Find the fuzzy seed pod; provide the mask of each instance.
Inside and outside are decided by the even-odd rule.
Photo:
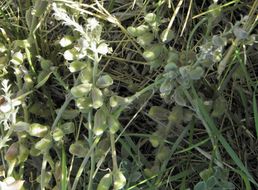
[[[110,115],[108,118],[108,122],[109,130],[111,134],[115,134],[119,129],[120,128],[120,124],[118,120],[118,118],[117,120],[114,116]]]
[[[152,13],[147,13],[149,14],[146,14],[144,18],[145,22],[149,23],[150,24],[154,23],[155,21],[156,23],[157,18],[156,14]]]
[[[160,44],[156,44],[147,49],[143,52],[143,56],[146,60],[147,61],[152,61],[158,58],[161,54],[163,50],[163,46]]]
[[[55,128],[55,131],[54,129],[52,136],[53,134],[53,139],[57,142],[61,140],[62,140],[63,136],[64,136],[64,132],[59,128]]]
[[[67,122],[63,124],[60,126],[60,128],[63,132],[65,134],[70,134],[74,132],[75,131],[75,127],[73,122]]]
[[[84,141],[80,141],[80,140],[72,144],[69,148],[69,152],[73,155],[77,156],[78,157],[84,157],[87,153],[90,150],[86,147],[85,143],[82,142]]]
[[[80,71],[86,67],[86,63],[85,63],[81,61],[76,60],[71,63],[70,64],[68,68],[69,68],[70,72],[72,72],[72,73]]]
[[[19,152],[18,159],[20,163],[23,162],[25,162],[27,159],[29,155],[29,149],[23,144],[19,144]]]
[[[122,172],[121,171],[117,171],[114,175],[114,190],[118,190],[123,188],[124,187],[126,183],[126,179]]]
[[[101,179],[97,187],[97,190],[109,190],[111,185],[112,185],[112,174],[110,173],[106,174],[105,174]]]
[[[143,47],[149,46],[151,44],[154,39],[154,35],[152,33],[148,32],[143,35],[138,37],[137,38],[137,43]]]
[[[79,78],[82,83],[90,83],[92,80],[92,68],[89,62],[87,65],[87,67],[80,71],[80,73]]]
[[[100,76],[96,82],[96,85],[100,88],[106,88],[112,85],[113,83],[113,79],[108,75],[102,75],[104,76]]]
[[[52,142],[51,138],[49,137],[45,137],[43,138],[35,144],[35,148],[41,151],[41,152],[46,150],[51,146]]]
[[[71,93],[75,98],[79,98],[87,95],[90,91],[92,87],[92,84],[83,83],[85,84],[81,84],[74,87],[72,87],[71,92]]]
[[[127,29],[128,32],[131,36],[136,37],[137,35],[137,29],[135,27],[131,26],[130,25]]]
[[[170,30],[166,29],[161,33],[160,37],[162,42],[165,43],[169,42],[173,39],[175,38],[175,32],[169,29]]]
[[[145,25],[141,25],[137,27],[136,28],[136,35],[138,36],[145,35],[146,32],[149,32],[150,29],[149,26]]]
[[[18,157],[19,153],[19,145],[16,141],[16,143],[13,143],[8,149],[5,155],[5,159],[8,161],[13,161]]]
[[[96,109],[100,108],[103,104],[103,95],[101,91],[101,90],[95,87],[95,88],[92,89],[92,95],[91,93],[92,97],[92,107]]]
[[[76,105],[80,110],[82,113],[88,113],[90,109],[92,106],[92,102],[91,98],[87,97],[81,97],[83,98],[79,98],[75,100],[76,104]]]
[[[107,127],[107,119],[106,112],[102,109],[98,109],[100,110],[97,110],[94,116],[94,122],[93,133],[98,136],[103,134],[103,133]]]
[[[44,137],[47,133],[49,128],[47,127],[49,126],[38,124],[39,123],[34,123],[32,124],[31,124],[28,130],[28,132],[31,136],[40,137]]]

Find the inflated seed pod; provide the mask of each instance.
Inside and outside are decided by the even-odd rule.
[[[163,51],[163,46],[160,44],[156,44],[147,49],[143,52],[143,56],[146,60],[147,61],[151,61],[156,59],[160,56]]]
[[[145,22],[149,23],[150,24],[154,23],[155,21],[156,23],[157,17],[155,13],[149,13],[147,14],[146,14],[144,18]]]
[[[32,89],[33,85],[34,84],[32,79],[30,75],[29,74],[25,74],[24,77],[25,86],[26,90],[28,90]]]
[[[92,80],[92,71],[93,73],[92,68],[89,62],[87,65],[87,67],[80,71],[80,73],[79,78],[82,83],[90,83]]]
[[[114,175],[114,190],[118,190],[122,189],[125,185],[126,183],[126,179],[122,172],[120,171],[118,171],[112,175]]]
[[[164,160],[168,159],[169,154],[170,150],[169,147],[165,146],[163,146],[158,152],[156,156],[156,159],[160,161],[161,162],[166,161]]]
[[[109,130],[111,134],[115,134],[119,129],[120,127],[120,123],[117,118],[116,119],[113,115],[109,115],[108,118],[108,122]]]
[[[30,150],[30,155],[35,157],[40,155],[41,151],[35,148],[35,146],[32,146]]]
[[[52,139],[49,137],[45,137],[40,140],[35,144],[35,148],[41,151],[41,152],[46,150],[50,147],[52,143]]]
[[[109,100],[109,103],[112,108],[114,108],[118,106],[123,105],[125,102],[125,98],[124,98],[120,96],[114,95],[115,96],[111,96]]]
[[[79,98],[85,96],[91,91],[92,85],[93,84],[85,83],[83,84],[82,84],[75,86],[71,88],[71,93],[75,98]]]
[[[131,36],[136,37],[137,35],[137,31],[136,27],[131,26],[130,25],[127,29],[128,32]]]
[[[64,134],[70,134],[74,132],[75,130],[75,126],[73,122],[67,122],[61,125],[60,126],[61,131],[62,130]]]
[[[149,140],[153,147],[155,148],[159,146],[161,142],[161,138],[163,137],[159,136],[160,135],[156,132],[154,132],[149,138]]]
[[[113,80],[110,76],[106,74],[107,75],[104,75],[100,76],[96,82],[96,86],[100,88],[106,88],[112,85],[113,84]]]
[[[168,112],[170,111],[160,106],[152,106],[149,111],[148,113],[150,117],[151,117],[157,120],[162,121],[166,121],[168,118],[170,112]]]
[[[145,34],[147,31],[148,33],[150,29],[149,26],[145,25],[141,25],[137,27],[136,28],[136,36],[146,35]]]
[[[93,133],[97,136],[102,135],[105,130],[107,127],[107,117],[106,112],[102,109],[98,109],[95,114],[94,116],[94,120]]]
[[[172,49],[168,51],[167,63],[169,64],[170,63],[177,63],[179,60],[179,54],[176,50]]]
[[[19,151],[19,145],[16,141],[16,143],[14,143],[11,145],[9,147],[5,155],[5,160],[10,161],[14,161],[17,157],[18,159]]]
[[[69,148],[69,152],[73,155],[77,156],[78,157],[86,157],[84,156],[88,153],[89,149],[85,146],[87,145],[82,141],[78,140],[80,141],[76,141],[75,143],[71,144]]]
[[[101,179],[97,187],[97,190],[109,190],[112,184],[112,174],[110,173],[106,174],[101,178]]]
[[[80,110],[80,112],[84,113],[88,113],[90,109],[92,106],[92,102],[91,98],[87,97],[81,97],[83,98],[79,98],[75,100],[76,105]]]
[[[193,68],[189,74],[190,79],[195,80],[199,80],[204,74],[204,69],[202,67],[198,66],[194,68],[194,70]]]
[[[68,68],[72,73],[80,71],[86,67],[86,63],[85,63],[81,61],[76,60],[74,61],[71,63],[70,63]]]
[[[49,129],[49,127],[45,125],[43,125],[36,123],[32,123],[34,124],[31,124],[28,130],[28,132],[31,136],[40,137],[44,137],[47,133]]]
[[[154,35],[152,33],[148,32],[145,33],[145,34],[138,37],[137,38],[137,43],[143,47],[145,47],[151,44],[154,39]]]
[[[169,42],[173,39],[174,39],[176,35],[175,36],[175,32],[170,29],[166,29],[161,33],[160,37],[161,41],[165,43]]]
[[[64,131],[63,133],[62,129],[58,128],[55,128],[52,135],[55,142],[56,140],[57,142],[61,140],[62,140],[62,139],[64,135]]]
[[[96,109],[100,108],[103,104],[103,95],[100,89],[95,87],[92,89],[91,97],[92,95],[92,107]]]
[[[18,158],[19,162],[25,162],[27,159],[29,155],[29,149],[23,144],[19,144],[19,153]]]
[[[182,106],[174,106],[172,110],[172,112],[170,112],[169,117],[168,116],[169,121],[175,124],[177,124],[177,125],[182,123],[184,115],[183,114],[183,110]]]
[[[52,172],[48,171],[46,173],[45,171],[44,183],[43,181],[44,185],[44,186],[48,186],[49,183],[52,177]],[[41,175],[39,175],[36,179],[36,180],[40,185],[41,181]]]

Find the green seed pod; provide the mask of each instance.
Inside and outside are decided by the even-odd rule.
[[[117,171],[114,175],[114,190],[118,190],[123,188],[124,187],[126,183],[126,179],[122,172],[121,171]]]
[[[162,121],[166,121],[168,118],[169,114],[169,110],[166,109],[160,106],[152,106],[149,111],[149,116],[157,120]]]
[[[30,124],[22,121],[18,121],[18,122],[14,124],[13,129],[15,132],[21,132],[28,131],[28,130],[30,126]]]
[[[78,157],[85,157],[89,150],[86,146],[86,144],[84,142],[79,140],[80,141],[77,141],[70,146],[69,148],[69,152],[73,155],[77,156]]]
[[[101,179],[97,187],[97,190],[109,190],[112,184],[112,175],[113,174],[109,173],[105,175],[104,175]]]
[[[141,25],[137,27],[136,28],[136,36],[146,35],[145,34],[147,31],[148,33],[150,29],[149,26],[145,25]]]
[[[225,112],[226,109],[227,111],[227,101],[223,98],[225,97],[220,97],[216,99],[213,105],[213,110],[211,114],[212,117],[217,117],[215,118],[222,116]]]
[[[193,117],[194,113],[193,115],[193,112],[187,109],[184,109],[183,113],[184,115],[183,119],[184,123],[187,123],[191,121]]]
[[[59,128],[55,128],[52,135],[54,140],[58,142],[58,141],[62,140],[63,136],[64,136],[64,132]]]
[[[44,70],[49,70],[52,65],[53,67],[53,63],[49,60],[42,58],[44,57],[38,56],[39,62],[40,60],[40,65],[43,71]]]
[[[74,101],[76,101],[76,105],[80,110],[80,112],[84,113],[88,113],[90,109],[92,106],[92,102],[91,98],[87,97],[81,97],[83,98],[79,98]]]
[[[38,123],[34,123],[30,125],[28,132],[31,136],[40,137],[44,137],[47,133],[49,129],[48,126],[39,124]]]
[[[65,120],[71,120],[76,118],[80,113],[77,109],[65,109],[67,110],[63,111],[61,118]],[[56,111],[57,115],[60,109],[55,110],[55,113]]]
[[[155,22],[156,22],[157,18],[156,14],[154,13],[150,13],[146,14],[144,18],[145,22],[149,23],[147,24],[151,24]]]
[[[175,38],[175,32],[169,29],[170,30],[166,29],[161,33],[160,37],[162,42],[165,43],[169,42],[173,39]]]
[[[126,103],[126,102],[125,98],[124,98],[120,96],[115,95],[111,97],[110,98],[109,102],[111,107],[114,108],[118,106],[120,106]]]
[[[55,163],[55,168],[53,174],[54,172],[54,176],[56,181],[60,181],[62,176],[62,172],[61,163],[62,162],[58,161]]]
[[[32,146],[30,150],[30,155],[36,157],[40,155],[41,151],[35,148],[35,146]]]
[[[100,89],[99,89],[95,87],[92,89],[92,95],[91,93],[92,97],[92,107],[96,109],[100,108],[103,104],[103,95]]]
[[[195,67],[197,68],[192,69],[190,73],[189,74],[190,79],[194,80],[198,80],[203,76],[204,72],[203,68],[199,66]]]
[[[154,39],[154,35],[152,33],[148,32],[146,33],[145,34],[138,37],[137,38],[137,43],[143,47],[149,46],[152,42]]]
[[[52,142],[51,138],[49,137],[45,137],[40,140],[35,144],[35,148],[41,151],[42,152],[46,150],[51,146]]]
[[[44,185],[43,186],[45,187],[49,185],[49,183],[52,177],[52,172],[48,171],[46,173],[45,171],[44,183],[43,181]],[[40,185],[41,183],[41,175],[39,175],[36,179],[36,180]]]
[[[156,59],[160,56],[163,51],[163,46],[160,44],[156,44],[152,46],[144,51],[143,56],[146,60],[147,61],[152,61]]]
[[[147,168],[144,169],[144,175],[145,173],[146,177],[150,178],[154,176],[155,174],[151,169]]]
[[[97,110],[94,116],[94,122],[93,133],[97,136],[102,135],[105,130],[107,127],[107,117],[106,112],[102,109],[104,108]]]
[[[156,159],[160,161],[161,162],[166,161],[164,160],[168,159],[169,154],[170,150],[169,147],[165,146],[163,146],[158,152],[156,156]]]
[[[149,138],[149,140],[153,147],[155,148],[159,146],[161,142],[161,140],[162,136],[161,138],[157,132],[154,132]]]
[[[106,88],[112,85],[113,83],[113,79],[108,75],[102,75],[104,76],[100,76],[96,82],[97,87],[102,88]]]
[[[75,98],[79,98],[84,96],[88,96],[86,95],[91,91],[92,85],[93,84],[89,84],[85,83],[83,84],[81,84],[74,87],[72,87],[71,92],[71,93]]]
[[[70,64],[68,68],[69,68],[70,72],[72,72],[72,73],[80,71],[86,67],[86,63],[85,63],[81,61],[76,60],[71,63]]]
[[[127,29],[128,32],[131,36],[136,37],[137,35],[137,31],[136,27],[131,26],[130,25]]]
[[[26,90],[30,91],[28,90],[32,89],[33,85],[34,84],[32,79],[30,75],[29,74],[25,74],[24,77],[25,86]]]
[[[183,114],[183,108],[180,106],[174,106],[172,112],[170,112],[169,117],[168,116],[169,121],[173,123],[174,124],[178,125],[182,123],[184,115]]]
[[[29,149],[23,144],[19,144],[19,152],[18,159],[20,163],[23,162],[25,162],[27,159],[29,155]]]
[[[69,134],[74,133],[75,129],[75,126],[73,122],[67,122],[61,125],[60,126],[61,131],[62,130],[64,134]]]
[[[5,155],[5,160],[9,161],[13,161],[18,157],[19,153],[19,145],[16,141],[16,143],[14,143],[11,145],[9,147]]]
[[[109,115],[108,118],[108,122],[109,130],[111,134],[115,134],[120,128],[120,123],[117,118],[116,119],[113,115]]]
[[[92,71],[93,73],[92,68],[90,64],[91,63],[87,64],[87,67],[80,71],[80,73],[79,78],[82,83],[91,83],[92,79]]]
[[[167,63],[170,64],[170,63],[174,63],[174,64],[178,62],[179,60],[179,54],[176,50],[172,49],[168,51]]]

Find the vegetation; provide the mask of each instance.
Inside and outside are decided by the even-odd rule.
[[[0,189],[7,190],[33,189],[92,190],[124,189],[129,190],[187,189],[202,190],[258,189],[258,126],[257,87],[258,83],[257,24],[258,0],[232,0],[205,0],[201,1],[185,0],[84,0],[1,0],[0,5],[0,65],[1,69],[0,126],[1,137],[0,142]]]

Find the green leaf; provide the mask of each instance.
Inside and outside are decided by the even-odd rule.
[[[44,70],[40,72],[37,78],[37,85],[34,87],[37,89],[43,86],[47,81],[52,73],[52,72],[48,70]]]

